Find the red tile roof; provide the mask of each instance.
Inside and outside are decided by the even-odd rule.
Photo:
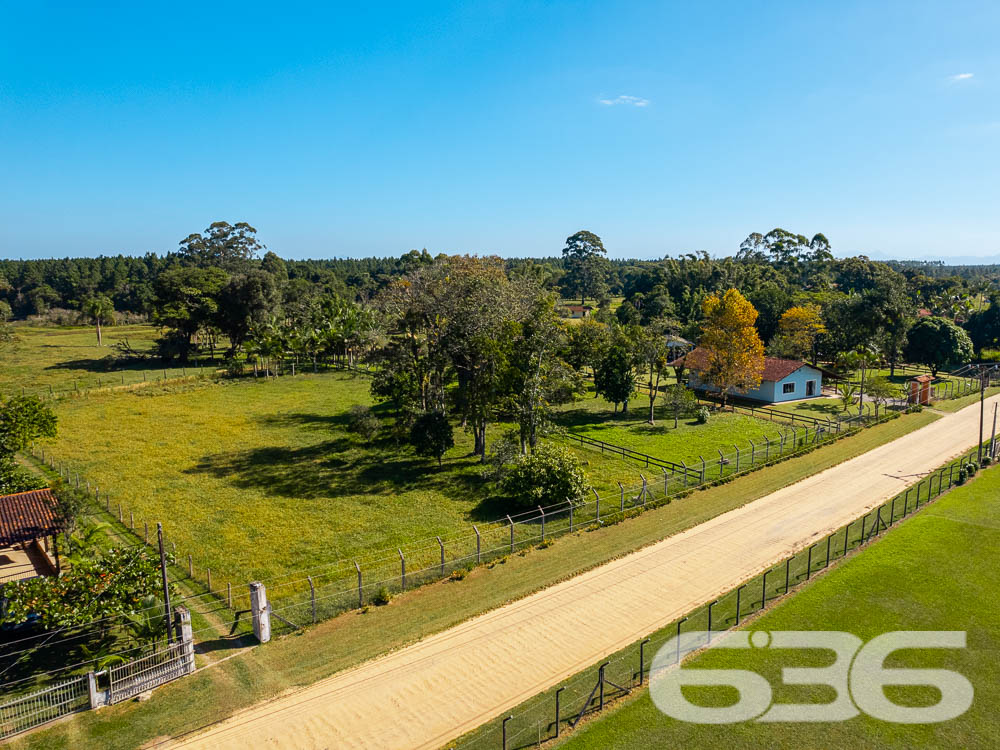
[[[41,489],[0,496],[0,544],[7,545],[43,537],[59,531],[61,526],[58,516],[58,503],[50,489]]]
[[[771,357],[765,357],[765,362],[762,380],[776,382],[781,380],[804,366],[813,366],[803,361]],[[683,365],[689,369],[697,372],[706,369],[708,362],[708,351],[698,346],[687,354],[668,363],[671,366]]]

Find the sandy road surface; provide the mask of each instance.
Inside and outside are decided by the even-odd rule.
[[[289,695],[255,706],[201,733],[185,738],[178,746],[196,748],[370,748],[384,750],[441,747],[444,743],[665,625],[887,499],[924,474],[975,445],[980,411],[977,404],[857,457],[639,551],[425,639],[409,647],[338,674]],[[698,502],[696,494],[683,502]]]

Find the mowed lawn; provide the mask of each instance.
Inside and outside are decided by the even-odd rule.
[[[695,419],[689,416],[680,418],[675,429],[673,417],[664,407],[656,406],[653,426],[648,424],[648,398],[641,396],[630,402],[628,413],[613,413],[613,406],[602,398],[595,398],[591,395],[584,400],[562,407],[555,421],[571,432],[667,460],[700,465],[700,456],[708,462],[718,459],[718,449],[727,455],[734,453],[734,443],[742,451],[750,449],[750,441],[762,446],[766,435],[772,442],[779,438],[779,426],[742,414],[712,412],[707,424],[697,424]]]
[[[199,571],[211,568],[216,581],[269,580],[286,573],[347,558],[363,558],[416,540],[472,532],[470,524],[503,517],[505,510],[489,500],[469,435],[456,426],[455,447],[448,452],[440,469],[434,460],[417,456],[405,442],[400,444],[387,431],[369,445],[347,430],[347,412],[353,404],[370,404],[368,377],[333,373],[254,381],[206,383],[98,395],[58,402],[59,436],[45,451],[111,496],[113,513],[119,502],[135,513],[138,525],[160,521],[182,557],[190,552]],[[638,468],[617,459],[574,449],[599,491],[617,490],[616,482],[639,483]]]
[[[737,748],[995,748],[1000,734],[1000,681],[1000,623],[995,614],[1000,571],[994,562],[1000,552],[1000,470],[991,469],[974,482],[948,494],[827,575],[820,577],[747,627],[753,630],[837,630],[853,633],[865,641],[885,632],[900,630],[959,630],[968,632],[966,650],[908,650],[892,654],[885,667],[940,668],[958,671],[972,683],[976,694],[970,710],[961,717],[942,723],[922,725],[885,723],[862,715],[844,722],[779,724],[744,723],[714,726],[680,723],[661,714],[645,692],[613,713],[597,719],[563,745],[576,749],[624,750],[638,747]],[[822,666],[831,662],[822,652],[755,649],[749,652],[717,650],[695,658],[690,667],[750,669],[769,679],[777,702],[823,703],[833,699],[830,688],[781,686],[780,669],[789,666]],[[933,705],[941,695],[933,687],[886,687],[886,696],[903,705]],[[702,690],[688,695],[704,705],[731,705],[736,693]]]

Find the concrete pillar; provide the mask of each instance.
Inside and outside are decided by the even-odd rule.
[[[190,611],[185,607],[180,605],[174,608],[174,612],[175,634],[177,642],[181,647],[181,651],[184,658],[183,661],[185,669],[185,673],[190,673],[194,671],[195,666],[193,640],[193,634]]]
[[[249,584],[250,590],[250,603],[253,632],[261,643],[269,642],[271,636],[270,617],[265,586],[260,582],[253,582]]]

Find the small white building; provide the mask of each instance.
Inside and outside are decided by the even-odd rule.
[[[767,403],[777,403],[821,396],[824,374],[833,375],[826,371],[803,361],[773,357],[765,357],[764,369],[760,386],[745,392],[732,391],[730,395]],[[700,378],[700,374],[708,365],[708,352],[704,349],[697,347],[687,354],[672,361],[671,366],[683,366],[689,371],[688,384],[693,389],[707,392],[718,391],[714,387],[703,383]]]

